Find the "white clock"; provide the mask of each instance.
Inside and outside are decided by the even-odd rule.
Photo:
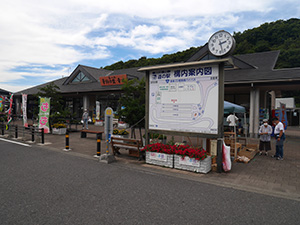
[[[227,55],[233,52],[233,51],[235,47],[235,40],[231,34],[226,31],[222,30],[220,30],[212,35],[209,40],[208,43],[208,48],[211,54],[218,57]]]

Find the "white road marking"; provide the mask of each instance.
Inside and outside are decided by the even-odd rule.
[[[0,139],[2,141],[6,141],[7,142],[16,144],[28,147],[31,147],[31,145],[18,142],[14,141],[1,138]]]

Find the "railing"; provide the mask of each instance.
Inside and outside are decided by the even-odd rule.
[[[44,128],[40,128],[32,126],[31,127],[27,127],[15,125],[7,125],[3,123],[1,123],[0,126],[1,131],[0,134],[3,136],[7,135],[8,139],[9,138],[21,139],[23,141],[40,142],[41,144],[45,144]]]

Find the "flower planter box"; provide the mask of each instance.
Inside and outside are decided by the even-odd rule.
[[[197,160],[193,158],[188,158],[190,157],[186,156],[183,158],[182,157],[178,155],[174,155],[174,168],[178,169],[191,171],[201,173],[208,173],[211,169],[211,157],[209,156],[203,160]]]
[[[66,134],[67,128],[52,128],[52,134],[56,134],[61,135]]]
[[[96,120],[94,124],[94,125],[99,126],[103,126],[104,124],[102,120]]]
[[[129,138],[129,134],[125,134],[127,135],[112,135],[112,137],[121,138]],[[123,142],[125,141],[121,140],[116,140],[116,142],[124,143]]]
[[[157,165],[166,167],[173,168],[174,155],[162,153],[152,152],[147,151],[146,154],[146,163],[149,164]]]

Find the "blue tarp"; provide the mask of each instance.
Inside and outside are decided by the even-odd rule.
[[[245,108],[241,106],[237,105],[233,103],[227,102],[229,101],[224,101],[224,114],[237,113],[245,113]]]

